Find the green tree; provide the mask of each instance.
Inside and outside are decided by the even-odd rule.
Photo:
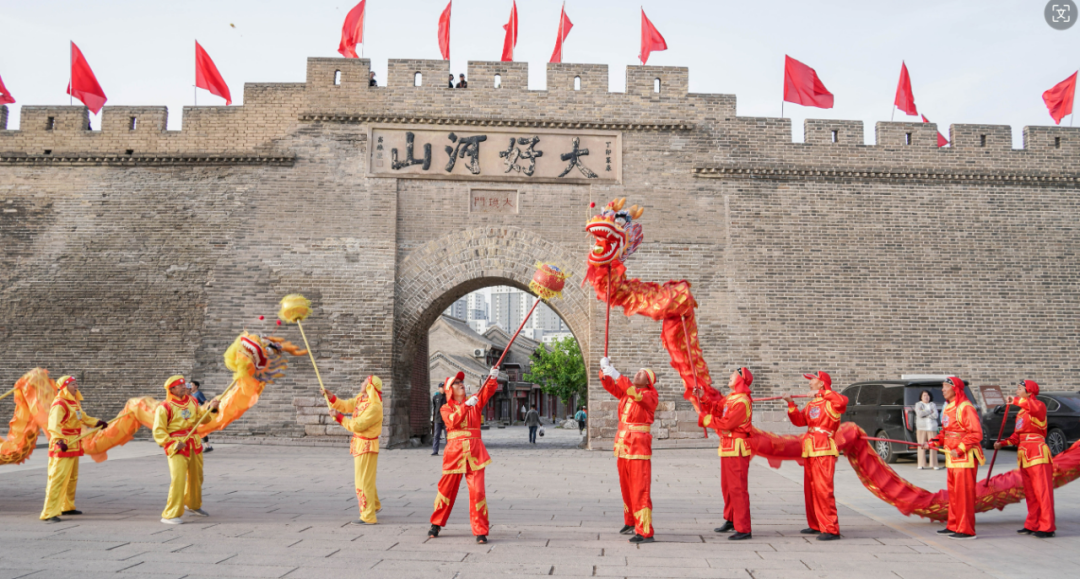
[[[540,385],[542,392],[556,395],[564,404],[568,404],[572,396],[576,395],[579,401],[585,399],[587,392],[587,374],[582,354],[575,337],[568,337],[554,341],[550,351],[542,346],[536,349],[532,355],[532,362],[530,373],[525,374],[523,378],[527,381]]]

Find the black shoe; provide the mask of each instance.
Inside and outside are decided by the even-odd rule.
[[[619,532],[621,534],[625,535],[634,534],[634,529],[636,528],[632,525],[624,525]]]
[[[486,535],[478,535],[480,536],[476,536],[476,540],[477,544],[487,544],[488,540]]]
[[[636,533],[633,537],[628,540],[628,542],[637,544],[644,543],[650,543],[654,542],[654,537],[644,537]]]
[[[807,528],[800,531],[800,534],[811,535],[817,535],[821,533],[820,531],[812,528]]]
[[[823,533],[818,536],[816,540],[821,541],[831,541],[840,539],[842,537],[838,534],[827,533]]]
[[[714,532],[719,533],[728,533],[734,531],[734,525],[732,521],[725,521],[725,523],[720,527],[714,529]]]
[[[949,535],[953,534],[953,531],[947,528],[946,528],[936,531],[936,534],[943,535]]]
[[[1035,531],[1031,534],[1038,538],[1051,538],[1055,536],[1055,532],[1051,531],[1050,532],[1040,531]]]
[[[1035,532],[1025,527],[1025,528],[1015,531],[1019,534],[1023,534],[1030,535]]]
[[[434,452],[430,454],[433,456],[438,456],[439,454],[438,452]]]
[[[730,536],[729,535],[729,540],[738,540],[751,539],[753,534],[747,533],[737,532]]]
[[[429,538],[436,538],[439,536],[439,532],[441,528],[439,525],[432,524],[429,530],[428,534]]]
[[[207,446],[208,447],[204,447],[203,451],[206,453],[211,452],[213,451],[213,447]]]
[[[957,532],[950,535],[949,534],[949,538],[959,540],[973,540],[978,537],[974,534],[966,534]]]
[[[374,523],[368,523],[362,520],[363,519],[358,519],[350,522],[350,524],[355,525],[370,525]]]
[[[63,521],[57,516],[55,516],[44,520],[45,523],[58,523]]]
[[[79,515],[83,514],[82,511],[76,510],[72,509],[74,510],[68,510],[61,513],[63,515]]]

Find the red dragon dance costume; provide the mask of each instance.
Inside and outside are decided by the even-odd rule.
[[[655,388],[655,375],[652,370],[646,369],[649,381],[648,387],[639,391],[626,376],[619,376],[617,380],[601,373],[600,377],[603,388],[619,400],[618,414],[619,421],[614,443],[614,454],[617,458],[619,478],[624,508],[624,525],[633,526],[636,534],[644,538],[653,537],[651,491],[651,469],[652,439],[651,430],[658,402],[658,394]]]
[[[808,378],[819,378],[824,382],[811,401],[800,411],[792,401],[788,403],[787,414],[791,422],[796,426],[809,428],[802,438],[802,456],[804,463],[804,494],[806,515],[809,528],[826,534],[840,535],[834,492],[834,479],[835,467],[839,452],[834,436],[840,424],[841,416],[847,408],[848,398],[831,390],[831,378],[825,371],[812,375],[803,375]]]
[[[946,404],[942,413],[942,430],[933,441],[936,445],[946,449],[948,508],[947,530],[966,535],[975,535],[975,516],[976,482],[978,467],[986,462],[981,447],[983,434],[979,415],[973,404],[967,399],[963,381],[956,377],[949,377],[956,398]],[[959,453],[959,458],[953,458],[953,451]]]
[[[489,531],[489,523],[484,481],[484,470],[491,461],[481,437],[482,410],[498,388],[498,381],[491,376],[476,395],[479,401],[474,407],[454,401],[451,386],[455,378],[447,378],[443,386],[448,401],[440,410],[447,432],[447,442],[443,457],[443,468],[434,505],[434,511],[430,520],[431,524],[444,527],[453,509],[463,475],[465,477],[470,499],[469,517],[472,531],[475,536],[486,536]],[[456,379],[463,380],[465,374],[458,372]]]
[[[1025,380],[1024,385],[1030,396],[1026,398],[1014,398],[1013,403],[1021,409],[1017,415],[1014,434],[1007,441],[1007,445],[1019,447],[1017,455],[1028,511],[1024,529],[1033,532],[1051,533],[1056,531],[1054,503],[1054,468],[1050,450],[1045,441],[1047,432],[1046,405],[1035,398],[1039,392],[1038,384],[1030,380]]]
[[[736,533],[751,534],[750,502],[748,492],[748,471],[752,455],[750,440],[752,429],[752,401],[749,390],[754,377],[748,368],[739,368],[739,375],[728,396],[721,396],[711,387],[704,389],[705,395],[699,403],[699,426],[714,429],[720,436],[720,445],[718,451],[721,461],[721,482],[724,505],[724,520],[733,523]]]

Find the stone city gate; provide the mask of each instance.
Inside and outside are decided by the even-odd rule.
[[[927,372],[954,372],[978,384],[1034,377],[1049,390],[1073,388],[1080,342],[1076,222],[1080,219],[1075,166],[1080,128],[1024,127],[1024,147],[1014,151],[1008,126],[952,125],[949,148],[937,148],[937,126],[929,123],[878,123],[870,146],[858,121],[806,120],[804,143],[792,143],[789,119],[738,117],[734,95],[691,94],[685,67],[628,66],[625,92],[609,93],[606,65],[548,64],[546,90],[529,90],[526,63],[469,62],[469,89],[447,90],[440,81],[450,73],[446,61],[390,60],[387,86],[369,87],[367,59],[311,58],[305,83],[246,84],[243,107],[184,107],[182,131],[167,131],[165,107],[105,107],[100,130],[88,130],[85,107],[22,106],[19,130],[6,130],[8,107],[0,107],[0,332],[5,347],[0,382],[10,383],[34,365],[80,377],[92,413],[114,415],[129,396],[160,395],[163,379],[179,371],[218,391],[230,380],[220,355],[241,329],[300,338],[272,322],[280,296],[299,291],[314,301],[315,313],[305,324],[328,388],[351,395],[367,373],[382,376],[386,387],[385,443],[397,445],[426,430],[427,381],[413,371],[425,367],[423,337],[434,318],[454,299],[486,284],[525,287],[538,261],[552,261],[574,272],[564,298],[552,304],[577,336],[590,367],[591,447],[610,447],[616,424],[615,403],[595,378],[605,310],[580,282],[590,240],[583,230],[590,204],[622,197],[642,206],[645,242],[628,263],[630,276],[653,281],[688,279],[694,287],[703,352],[717,383],[739,364],[755,368],[755,392],[768,395],[791,389],[805,370],[828,369],[838,384]],[[657,447],[687,444],[702,435],[659,340],[659,323],[612,315],[611,358],[626,373],[645,365],[658,371],[661,404],[654,430]],[[317,436],[340,431],[301,402],[314,396],[317,386],[307,361],[300,359],[228,433],[240,436]],[[758,424],[784,420],[778,405],[755,408]]]

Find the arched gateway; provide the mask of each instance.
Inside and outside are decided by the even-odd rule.
[[[0,105],[0,382],[9,384],[35,365],[77,376],[98,416],[114,415],[129,396],[158,395],[165,376],[184,372],[218,393],[228,381],[221,354],[241,329],[297,339],[296,329],[273,324],[278,299],[299,292],[313,300],[314,314],[304,323],[329,388],[352,393],[368,373],[384,377],[387,445],[401,444],[426,423],[427,386],[423,335],[437,314],[457,297],[487,284],[526,286],[538,261],[551,261],[573,273],[562,299],[552,303],[581,344],[590,367],[590,434],[593,449],[609,446],[616,427],[615,404],[595,378],[603,336],[604,307],[580,284],[591,240],[582,227],[592,212],[617,196],[644,207],[644,242],[628,263],[629,275],[652,281],[688,279],[699,304],[697,318],[704,355],[718,383],[736,364],[754,368],[758,393],[787,391],[807,371],[827,369],[838,384],[931,372],[954,372],[977,383],[1013,382],[1020,370],[1052,389],[1073,387],[1080,332],[1077,160],[1080,128],[1025,127],[1023,149],[1014,150],[1007,126],[952,125],[949,148],[938,149],[935,124],[877,122],[872,146],[865,143],[861,121],[806,120],[802,143],[793,143],[789,119],[738,117],[735,96],[691,93],[685,67],[629,66],[625,92],[610,93],[606,65],[548,64],[546,90],[529,90],[525,62],[469,62],[469,89],[448,90],[434,82],[415,87],[414,77],[447,78],[447,61],[389,60],[388,86],[369,87],[369,60],[312,57],[304,83],[247,84],[242,107],[185,107],[181,131],[167,131],[165,107],[105,106],[100,130],[87,130],[85,107],[23,105],[19,130],[7,130],[8,107]],[[658,373],[661,402],[653,432],[657,449],[702,436],[659,340],[659,323],[612,312],[611,354],[622,371],[651,365]],[[228,429],[237,436],[323,436],[332,431],[307,362],[298,359],[286,379],[269,387],[256,407]],[[755,408],[756,423],[784,419],[777,407]]]

